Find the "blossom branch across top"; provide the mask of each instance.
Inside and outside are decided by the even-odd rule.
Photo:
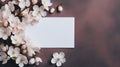
[[[0,0],[0,5],[3,5],[0,8],[0,61],[2,61],[2,64],[6,64],[8,60],[12,59],[13,60],[20,66],[18,67],[22,67],[26,64],[36,64],[38,65],[41,61],[42,63],[42,59],[36,55],[38,54],[36,53],[39,53],[40,49],[39,47],[34,47],[31,40],[30,41],[29,37],[25,36],[25,32],[24,31],[26,26],[32,24],[32,25],[39,22],[39,20],[43,17],[45,17],[50,10],[49,7],[53,5],[52,4],[50,0]]]

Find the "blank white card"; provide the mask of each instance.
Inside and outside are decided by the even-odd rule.
[[[74,25],[75,27],[74,17],[47,17],[42,19],[40,19],[42,20],[38,23],[32,26],[27,26],[25,30],[25,34],[30,38],[34,45],[42,48],[74,48],[74,27],[75,29]]]

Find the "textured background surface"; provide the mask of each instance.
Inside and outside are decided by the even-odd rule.
[[[75,31],[75,49],[42,49],[40,53],[40,57],[43,58],[43,63],[41,63],[38,67],[55,67],[55,65],[50,64],[50,60],[52,57],[52,53],[58,51],[58,52],[61,51],[65,52],[67,61],[68,62],[64,63],[62,67],[120,67],[120,0],[52,0],[52,1],[57,4],[53,4],[56,5],[60,2],[62,2],[64,7],[64,11],[61,13],[56,13],[50,16],[58,17],[62,16],[67,17],[74,17],[76,18],[75,22],[76,26]],[[8,61],[11,63],[4,65],[0,65],[0,67],[17,67],[14,63],[13,61]],[[36,67],[38,66],[30,66],[31,67]],[[28,66],[26,66],[26,67],[30,67]]]

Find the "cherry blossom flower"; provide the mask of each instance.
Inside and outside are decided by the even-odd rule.
[[[2,64],[6,64],[7,62],[10,58],[10,57],[5,54],[7,53],[1,52],[0,53],[0,61],[2,61]]]
[[[17,17],[16,17],[12,14],[11,14],[8,19],[9,23],[9,26],[12,27],[12,34],[18,34],[23,33],[24,29],[24,23],[21,23],[20,19]],[[14,20],[13,21],[13,19],[14,19]]]
[[[5,41],[8,37],[9,36],[11,35],[11,31],[10,28],[6,28],[2,27],[0,29],[0,38],[3,38]]]
[[[49,6],[52,6],[51,0],[41,0],[43,5],[46,10],[49,10]]]
[[[32,15],[35,16],[42,17],[40,16],[45,17],[47,14],[45,10],[44,12],[44,7],[43,6],[39,7],[38,5],[34,5],[33,7],[33,11]]]
[[[21,9],[25,9],[23,8],[28,7],[30,6],[30,0],[19,0],[19,5]]]
[[[24,36],[20,34],[16,35],[13,35],[11,36],[12,44],[15,44],[16,46],[20,46],[20,44],[24,44],[25,43],[24,38]]]
[[[10,46],[8,52],[7,52],[10,57],[13,58],[19,57],[18,56],[20,53],[20,49],[16,47],[17,48],[13,48],[12,46]]]
[[[42,62],[42,59],[39,57],[34,57],[36,58],[31,58],[29,62],[30,64],[34,64],[39,65],[40,62]]]
[[[20,53],[16,60],[16,64],[20,65],[19,66],[19,67],[23,67],[25,63],[26,65],[28,62],[28,61],[27,57],[21,54]]]
[[[16,17],[12,14],[10,15],[9,16],[8,20],[11,27],[14,27],[20,23],[20,21],[18,17]],[[14,20],[13,21],[13,19],[14,19]]]
[[[63,57],[66,55],[62,52],[58,53],[57,52],[53,53],[53,59],[52,57],[51,62],[52,64],[56,64],[57,67],[60,67],[62,64],[63,63],[67,62],[65,61],[67,60]]]

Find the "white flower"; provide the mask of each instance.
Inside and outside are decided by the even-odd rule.
[[[11,27],[15,27],[16,26],[20,23],[20,19],[17,17],[16,17],[12,14],[10,15],[9,16],[8,20]],[[14,19],[14,20],[13,21],[13,19]]]
[[[17,57],[16,62],[17,65],[18,63],[19,67],[23,67],[25,63],[26,65],[28,62],[27,57],[21,54]]]
[[[2,64],[6,64],[7,62],[10,58],[10,57],[5,54],[7,53],[1,52],[0,53],[0,61],[2,61]]]
[[[22,9],[26,8],[24,7],[29,7],[30,5],[30,0],[19,0],[19,7]]]
[[[7,28],[1,27],[0,30],[0,38],[3,38],[5,41],[8,37],[9,36],[11,35],[11,31],[9,27]]]
[[[41,0],[43,5],[46,10],[49,10],[49,6],[52,6],[52,4],[50,0]]]
[[[10,57],[13,58],[19,57],[18,56],[20,53],[20,49],[16,47],[17,48],[13,48],[12,46],[10,46],[8,52],[7,52]]]
[[[62,63],[65,63],[66,61],[65,57],[64,59],[65,54],[62,52],[58,53],[56,52],[54,53],[53,54],[53,59],[52,57],[51,62],[52,64],[56,64],[57,67],[58,65],[58,67],[62,65]]]
[[[35,64],[36,62],[36,65],[40,65],[38,64],[43,61],[42,60],[40,57],[34,57],[36,58],[31,58],[29,62],[31,64]]]
[[[14,16],[12,13],[10,16],[9,14],[8,22],[9,20],[9,25],[12,29],[12,34],[18,34],[23,33],[24,28],[24,24],[22,23],[21,22],[19,18]],[[13,19],[14,19],[14,20],[13,21]]]
[[[43,6],[39,7],[38,5],[34,5],[33,7],[33,11],[32,15],[36,17],[42,17],[40,16],[45,17],[47,15],[46,11],[45,11]]]
[[[21,34],[17,34],[19,35],[13,35],[11,36],[12,44],[15,44],[16,46],[20,46],[20,44],[24,44],[25,43],[24,40],[24,36]]]

